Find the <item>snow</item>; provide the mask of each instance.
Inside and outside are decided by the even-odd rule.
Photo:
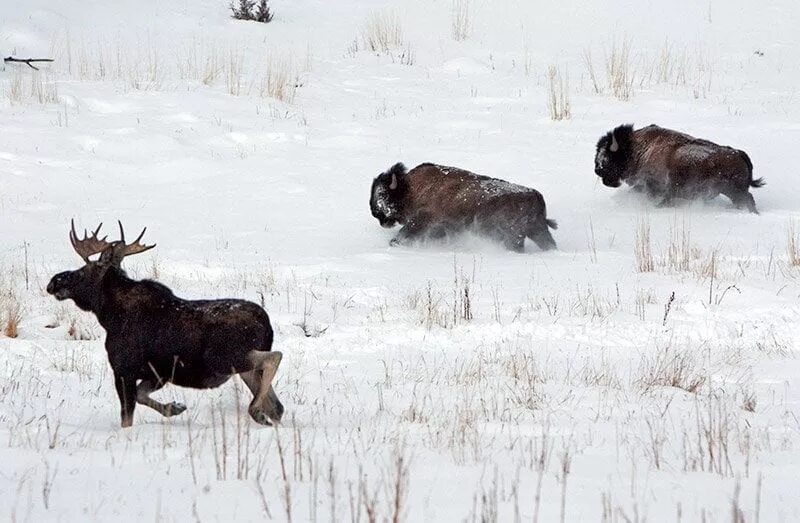
[[[748,521],[800,520],[800,359],[800,268],[789,263],[787,239],[799,230],[800,106],[796,103],[800,52],[797,2],[637,2],[626,0],[583,2],[470,1],[470,34],[464,42],[451,39],[451,1],[274,0],[275,20],[267,25],[232,21],[225,0],[29,1],[24,10],[6,0],[0,30],[3,56],[56,58],[40,77],[56,98],[41,104],[31,69],[8,64],[0,74],[0,327],[13,309],[21,316],[17,338],[0,337],[0,520],[288,520],[367,520],[367,508],[391,520],[399,487],[400,520],[557,520],[577,521],[618,520],[728,520],[737,506]],[[73,216],[79,229],[102,223],[113,239],[116,218],[158,247],[124,262],[130,276],[161,281],[182,298],[244,298],[264,305],[275,328],[275,349],[285,354],[274,386],[287,411],[278,430],[253,424],[246,412],[250,394],[239,380],[207,392],[167,387],[153,397],[187,404],[188,411],[169,420],[140,405],[132,429],[119,429],[119,406],[103,348],[104,333],[93,317],[43,292],[52,274],[81,266],[66,236]],[[559,251],[511,253],[475,237],[396,248],[368,210],[371,180],[397,161],[449,165],[536,189],[544,195]],[[593,173],[595,143],[607,130],[627,122],[659,125],[747,151],[766,187],[752,190],[761,216],[735,211],[724,198],[661,210],[630,190],[605,188]],[[581,54],[588,48],[603,84],[606,53],[628,38],[635,90],[628,102],[594,90]],[[401,64],[402,49],[379,56],[364,49],[359,33],[374,10],[397,13],[415,63]],[[551,123],[547,109],[547,73],[552,63],[568,75],[572,120]],[[270,63],[290,58],[297,90],[291,103],[261,95]],[[636,233],[649,226],[655,271],[636,272]],[[655,81],[664,48],[671,49],[666,81]]]

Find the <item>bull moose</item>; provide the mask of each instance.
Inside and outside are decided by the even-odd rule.
[[[472,173],[466,170],[429,163],[424,163],[408,171],[402,163],[397,163],[387,171],[377,176],[372,183],[370,198],[371,213],[383,227],[390,228],[397,224],[404,225],[390,244],[397,245],[424,238],[441,238],[449,234],[468,230],[500,242],[509,250],[523,252],[525,237],[529,238],[542,250],[555,249],[556,244],[548,228],[557,229],[557,223],[547,218],[544,197],[536,190],[502,180]]]
[[[596,146],[595,172],[607,187],[619,187],[623,181],[638,191],[643,191],[662,206],[673,205],[675,198],[711,200],[721,194],[728,197],[736,208],[747,208],[750,212],[758,214],[753,197],[748,189],[762,187],[765,183],[763,178],[753,179],[753,165],[748,155],[743,151],[654,125],[636,130],[630,124],[618,126],[599,139]]]
[[[149,396],[168,383],[191,388],[203,389],[219,387],[236,373],[240,376],[253,394],[248,414],[258,423],[268,425],[281,419],[284,409],[271,384],[283,355],[271,350],[273,333],[267,313],[255,303],[234,299],[206,300],[187,300],[176,297],[166,286],[151,280],[136,281],[127,276],[120,264],[125,257],[147,251],[156,246],[140,244],[146,227],[134,242],[127,244],[121,222],[119,222],[120,240],[109,242],[98,236],[102,224],[89,236],[85,231],[81,240],[76,233],[73,220],[69,236],[72,246],[85,263],[82,268],[57,274],[48,283],[47,292],[59,300],[72,299],[79,308],[94,313],[107,334],[105,345],[121,407],[121,427],[131,427],[136,403],[150,407],[166,417],[179,415],[187,408],[179,403],[162,404]],[[97,260],[89,260],[94,254],[100,254]]]

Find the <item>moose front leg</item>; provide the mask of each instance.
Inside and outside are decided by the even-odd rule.
[[[133,423],[133,418],[137,395],[136,379],[134,374],[126,374],[118,370],[114,370],[115,385],[118,395],[121,407],[121,427],[126,428],[131,427]]]
[[[161,380],[155,380],[145,379],[140,382],[136,390],[136,402],[154,409],[165,417],[169,417],[181,414],[188,408],[183,403],[173,402],[166,404],[159,402],[150,397],[150,394],[162,388],[166,383]]]

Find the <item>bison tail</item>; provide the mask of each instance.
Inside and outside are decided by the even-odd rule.
[[[556,220],[548,219],[545,220],[548,226],[549,227],[554,230],[557,230],[558,228],[558,224]]]
[[[763,187],[766,183],[763,178],[761,178],[755,179],[750,182],[750,186],[754,188],[758,188]]]

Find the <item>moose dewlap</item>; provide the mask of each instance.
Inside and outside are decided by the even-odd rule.
[[[281,352],[272,352],[273,333],[267,313],[255,303],[237,299],[187,300],[177,297],[166,286],[151,280],[138,281],[129,278],[121,267],[122,260],[127,256],[147,251],[155,246],[140,243],[146,229],[130,244],[126,244],[123,227],[119,222],[120,240],[109,242],[98,236],[102,224],[90,235],[85,232],[81,240],[76,233],[73,221],[70,232],[71,245],[85,263],[80,269],[60,273],[51,278],[46,291],[59,300],[72,299],[79,308],[94,313],[107,334],[105,345],[121,407],[121,426],[132,426],[134,410],[137,403],[150,407],[166,417],[181,414],[187,407],[178,403],[162,404],[149,395],[169,383],[181,386],[201,389],[218,387],[237,373],[254,395],[248,412],[256,422],[268,425],[281,419],[284,409],[271,385],[282,357]],[[94,262],[89,256],[100,254]]]

